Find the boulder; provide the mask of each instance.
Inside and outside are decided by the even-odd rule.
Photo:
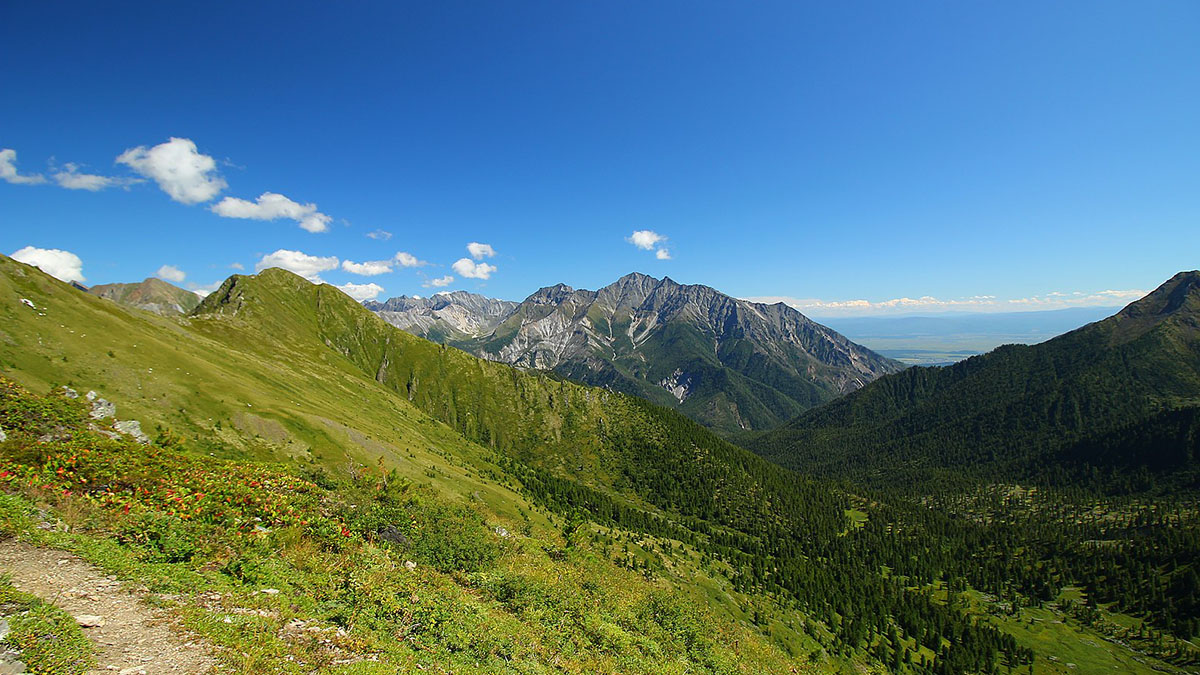
[[[116,405],[102,398],[97,398],[92,401],[92,408],[89,414],[91,418],[99,420],[109,417],[115,417],[116,411]]]
[[[135,420],[122,420],[114,423],[113,428],[120,433],[128,435],[134,438],[138,443],[146,444],[150,442],[149,438],[142,430],[140,426],[140,422]]]
[[[91,628],[102,627],[107,623],[103,617],[95,615],[78,615],[74,617],[78,625],[83,628]]]

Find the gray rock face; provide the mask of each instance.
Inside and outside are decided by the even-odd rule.
[[[120,433],[131,436],[139,443],[146,444],[150,442],[149,438],[142,430],[139,421],[133,420],[122,420],[114,423],[113,428]]]
[[[634,273],[598,290],[578,290],[562,284],[540,289],[520,304],[493,301],[468,293],[443,294],[417,302],[406,297],[366,305],[390,323],[420,336],[453,345],[483,357],[522,367],[551,370],[578,380],[645,396],[662,404],[673,405],[702,422],[732,430],[770,427],[822,402],[857,389],[880,376],[900,370],[902,365],[868,350],[784,304],[767,305],[733,298],[703,285],[687,285]]]
[[[109,417],[115,417],[116,413],[116,405],[102,398],[95,398],[91,396],[95,392],[89,392],[89,399],[91,402],[91,410],[89,414],[92,419],[100,420]]]
[[[363,305],[393,325],[418,335],[438,334],[451,337],[475,337],[491,330],[508,316],[519,304],[514,302],[494,299],[462,291],[439,293],[427,298],[413,298],[402,296],[390,299],[383,303],[368,301]]]

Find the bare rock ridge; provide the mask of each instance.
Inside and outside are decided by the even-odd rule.
[[[490,298],[462,291],[444,292],[425,298],[401,296],[382,302],[368,301],[364,303],[366,307],[397,327],[422,336],[439,335],[449,338],[459,336],[470,338],[492,329],[515,309],[518,303]]]
[[[148,278],[138,283],[119,283],[99,285],[84,290],[95,295],[112,300],[120,304],[140,309],[164,316],[178,316],[187,314],[199,304],[200,298],[195,293],[183,289],[156,278]]]
[[[634,272],[594,292],[560,284],[540,289],[520,303],[495,300],[466,292],[442,293],[429,298],[400,298],[364,304],[391,324],[422,337],[456,346],[476,355],[522,367],[550,370],[571,378],[641,396],[678,410],[713,428],[729,431],[769,428],[805,410],[902,368],[900,364],[878,355],[783,304],[767,305],[733,298],[707,286],[682,284]]]

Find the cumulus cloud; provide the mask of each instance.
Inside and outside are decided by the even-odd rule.
[[[346,284],[335,286],[355,300],[361,302],[374,299],[384,292],[384,288],[374,283],[363,284],[347,283]]]
[[[427,288],[433,287],[438,288],[445,287],[453,283],[455,276],[447,275],[442,277],[428,280],[421,285]]]
[[[429,265],[430,263],[420,260],[414,256],[406,252],[400,251],[395,254],[394,259],[395,262],[403,267],[419,267]]]
[[[125,187],[142,182],[142,179],[114,177],[83,173],[79,173],[79,166],[73,163],[66,163],[61,170],[56,172],[53,176],[54,180],[60,187],[77,190],[98,191],[113,187]]]
[[[373,239],[383,241],[389,240],[393,236],[391,232],[386,231],[379,229],[373,231],[366,234],[367,237]]]
[[[180,283],[184,281],[186,277],[186,273],[174,266],[170,265],[163,265],[157,270],[156,275],[158,278],[175,283]]]
[[[321,257],[309,255],[299,251],[281,249],[264,256],[256,264],[255,268],[256,272],[273,267],[277,267],[288,270],[305,278],[315,283],[322,283],[319,273],[336,269],[340,263],[337,257]]]
[[[467,249],[472,258],[476,260],[481,260],[486,257],[494,257],[495,252],[492,246],[488,244],[475,242],[471,242],[467,245]]]
[[[392,272],[392,261],[369,261],[358,263],[348,260],[342,261],[342,269],[353,274],[365,276],[374,276]]]
[[[664,246],[659,246],[667,241],[667,237],[651,230],[636,230],[625,240],[638,248],[647,251],[653,250],[657,247],[655,254],[656,259],[661,260],[671,260],[671,255],[668,249]]]
[[[253,202],[237,198],[227,197],[211,207],[212,212],[224,217],[270,221],[282,218],[294,220],[306,231],[317,233],[327,231],[331,217],[318,211],[315,203],[301,204],[277,193],[265,192]]]
[[[239,262],[234,262],[229,265],[229,268],[241,271],[245,269],[244,265]]]
[[[85,278],[82,274],[82,261],[78,256],[68,251],[56,249],[42,249],[31,246],[27,246],[11,254],[11,258],[20,262],[37,267],[46,273],[64,282],[84,282]]]
[[[888,315],[953,311],[990,312],[1064,309],[1074,307],[1103,307],[1123,305],[1145,296],[1147,291],[1132,289],[1128,290],[1107,290],[1095,292],[1053,292],[1037,296],[1002,299],[990,294],[948,299],[925,295],[914,298],[904,297],[875,301],[860,299],[829,301],[778,296],[753,297],[746,300],[770,304],[783,302],[807,314],[826,317]]]
[[[498,269],[494,266],[486,263],[478,263],[468,258],[462,258],[455,262],[452,266],[453,271],[465,278],[472,278],[485,280],[490,278],[490,275]]]
[[[223,282],[221,281],[217,281],[206,285],[202,285],[194,283],[188,283],[188,290],[192,292],[201,298],[204,298],[219,288]]]
[[[652,250],[655,246],[661,242],[665,242],[667,238],[652,230],[638,230],[633,232],[631,236],[625,239],[626,241],[643,250]]]
[[[127,166],[146,178],[154,180],[173,200],[186,204],[202,203],[214,198],[228,185],[216,171],[216,162],[212,157],[199,152],[194,142],[189,139],[173,138],[149,149],[144,146],[129,149],[117,157],[116,162]]]
[[[11,149],[2,149],[0,152],[0,178],[9,183],[16,184],[40,184],[46,182],[46,178],[41,174],[23,175],[19,174],[16,168],[16,162],[17,154],[15,150]]]

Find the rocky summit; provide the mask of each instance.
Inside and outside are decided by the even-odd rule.
[[[195,308],[200,303],[200,297],[193,293],[156,278],[148,278],[139,283],[116,283],[93,286],[87,292],[113,301],[123,305],[140,309],[164,316],[178,316],[186,314]]]
[[[782,303],[769,305],[733,298],[712,288],[632,273],[596,291],[578,289],[562,284],[542,288],[520,303],[495,300],[466,292],[442,293],[429,298],[394,298],[383,303],[371,302],[365,305],[393,325],[423,337],[447,343],[486,358],[527,368],[553,371],[570,378],[640,396],[670,406],[715,429],[731,432],[770,428],[799,413],[902,368],[901,364],[872,352]]]

